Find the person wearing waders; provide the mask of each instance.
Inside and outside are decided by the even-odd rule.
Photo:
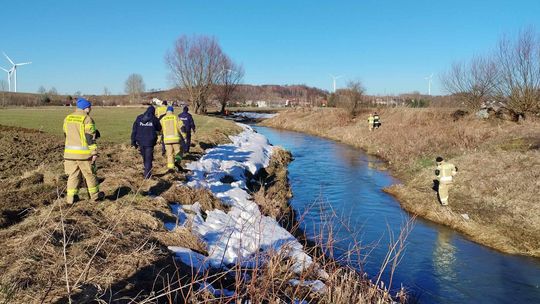
[[[163,100],[161,104],[157,106],[155,115],[160,121],[162,117],[164,117],[167,111],[168,103],[166,100]],[[163,135],[160,136],[160,137],[162,152],[162,156],[164,156],[166,152],[165,145],[165,144],[163,141]]]
[[[189,109],[187,105],[183,107],[183,112],[180,114],[178,116],[183,123],[182,130],[182,134],[185,139],[185,141],[184,152],[188,153],[190,148],[191,142],[191,131],[196,134],[196,127],[192,116],[189,112]]]
[[[160,120],[161,128],[162,126],[163,141],[165,145],[167,161],[167,167],[170,173],[176,168],[177,171],[181,169],[182,149],[185,145],[184,139],[181,133],[181,123],[178,117],[173,114],[174,110],[172,106],[168,106],[166,114]]]
[[[83,98],[78,98],[76,111],[65,118],[63,125],[63,131],[65,136],[64,163],[65,172],[68,176],[67,185],[67,193],[66,200],[68,204],[73,204],[78,196],[79,189],[79,185],[81,181],[81,174],[86,182],[88,192],[92,201],[97,201],[103,199],[104,193],[99,191],[99,186],[97,178],[92,168],[98,156],[96,142],[96,129],[94,121],[89,115],[91,111],[91,103],[87,100]]]
[[[453,178],[457,173],[458,170],[456,166],[450,163],[445,162],[443,158],[439,156],[436,159],[437,169],[436,167],[435,173],[438,183],[438,194],[441,205],[448,206],[449,190],[453,182]]]
[[[368,118],[368,123],[369,131],[373,131],[374,125],[374,117],[372,113],[371,112]]]
[[[161,126],[159,121],[155,114],[155,109],[153,106],[149,106],[144,113],[137,117],[132,127],[131,140],[131,144],[135,149],[140,148],[140,152],[142,156],[144,165],[144,169],[143,178],[150,178],[152,169],[153,155],[154,146],[156,146],[158,134],[161,130]]]

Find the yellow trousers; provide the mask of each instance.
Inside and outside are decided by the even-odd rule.
[[[81,175],[83,176],[86,182],[87,188],[90,195],[93,200],[98,199],[99,187],[98,182],[96,177],[92,171],[91,162],[90,160],[64,160],[64,164],[65,172],[68,176],[67,187],[67,203],[73,203],[74,196],[79,193],[79,187],[81,180]]]
[[[442,205],[448,205],[449,191],[450,188],[452,184],[446,184],[440,183],[438,187],[438,192],[440,201]]]
[[[175,167],[175,156],[180,153],[182,152],[180,145],[181,144],[165,144],[166,155],[167,161],[167,168],[170,169],[174,169]]]

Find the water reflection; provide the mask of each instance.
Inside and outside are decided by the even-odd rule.
[[[456,247],[451,243],[452,232],[445,229],[440,229],[438,232],[436,241],[433,252],[433,259],[434,269],[437,276],[443,281],[456,281],[457,278],[455,269],[456,265]]]

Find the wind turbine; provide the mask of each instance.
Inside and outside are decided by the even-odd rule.
[[[428,95],[432,96],[431,95],[431,89],[432,79],[434,74],[432,73],[429,77],[425,77],[426,80],[428,80]]]
[[[8,85],[8,90],[10,93],[11,89],[11,70],[3,69],[5,68],[0,67],[0,69],[6,72],[7,73]]]
[[[338,76],[334,76],[331,74],[330,73],[330,77],[333,78],[333,91],[335,94],[336,90],[336,80],[342,77],[342,75]]]
[[[11,73],[14,78],[14,92],[17,92],[17,67],[19,66],[31,64],[31,62],[19,63],[15,63],[8,57],[6,53],[3,53],[4,55],[12,65],[12,67],[10,70]]]

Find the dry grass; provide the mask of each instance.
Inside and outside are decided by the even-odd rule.
[[[91,302],[102,300],[108,302],[122,297],[135,298],[147,297],[155,290],[169,284],[161,279],[178,270],[166,246],[182,246],[205,254],[205,244],[187,228],[167,232],[163,223],[176,220],[168,205],[173,202],[162,198],[154,199],[146,194],[150,191],[159,194],[165,193],[185,177],[181,174],[165,174],[165,161],[156,150],[155,173],[160,177],[146,181],[142,179],[142,162],[137,151],[123,144],[101,144],[98,162],[98,176],[102,179],[101,188],[106,194],[105,201],[98,204],[87,201],[85,193],[81,193],[82,201],[68,207],[61,196],[65,189],[65,181],[61,159],[61,138],[33,130],[8,127],[0,127],[0,140],[7,149],[2,151],[0,162],[4,187],[0,190],[0,241],[0,302],[12,303]],[[193,157],[202,154],[204,147],[228,141],[227,135],[213,130],[207,132],[203,127],[200,138],[196,137]],[[182,195],[196,197],[198,193],[190,193],[188,188]]]
[[[540,206],[536,195],[540,192],[540,153],[538,149],[540,141],[540,122],[532,120],[518,124],[504,121],[481,121],[469,116],[453,122],[451,109],[409,109],[399,108],[378,110],[382,120],[382,127],[370,133],[366,124],[368,109],[352,120],[341,109],[306,109],[283,112],[278,116],[264,123],[269,126],[309,133],[353,145],[387,160],[394,174],[404,181],[404,185],[390,187],[387,191],[397,197],[405,209],[433,221],[450,226],[464,233],[474,240],[505,252],[536,256],[540,256]],[[432,189],[434,158],[441,154],[460,169],[450,194],[450,211],[437,204],[436,193]],[[471,220],[465,222],[460,214],[468,214]]]
[[[140,156],[137,151],[123,144],[101,144],[101,156],[98,161],[98,175],[102,178],[101,187],[107,195],[105,202],[95,204],[84,199],[69,207],[60,196],[65,186],[61,163],[54,153],[46,154],[50,146],[61,145],[61,139],[38,132],[12,128],[0,129],[3,139],[10,139],[10,147],[23,151],[18,145],[40,136],[48,138],[48,142],[28,151],[27,159],[45,155],[37,169],[34,163],[19,161],[6,172],[3,181],[6,187],[0,191],[0,206],[4,220],[0,229],[0,302],[13,303],[112,303],[234,303],[248,299],[255,303],[266,302],[272,303],[290,302],[294,299],[323,303],[347,303],[359,301],[366,303],[391,303],[391,298],[387,290],[379,287],[354,270],[342,268],[314,247],[307,247],[313,254],[317,266],[297,274],[292,268],[292,260],[282,253],[259,254],[257,267],[247,269],[236,265],[222,271],[211,270],[201,273],[175,261],[166,246],[182,246],[206,255],[206,244],[186,226],[167,231],[162,223],[177,220],[168,207],[172,203],[190,204],[200,202],[203,210],[226,209],[208,190],[196,190],[177,185],[186,178],[181,174],[165,174],[165,161],[156,150],[155,171],[158,177],[152,180],[143,180]],[[281,220],[286,216],[289,221],[293,213],[287,204],[290,193],[288,186],[286,166],[291,158],[288,152],[277,148],[268,168],[255,177],[260,183],[255,194],[264,212]],[[323,269],[329,275],[325,283],[328,293],[317,292],[303,284],[317,278],[318,269]],[[210,145],[228,140],[227,135],[207,133],[195,142]],[[235,292],[233,297],[215,296],[209,292],[209,283],[215,288],[226,288]],[[202,154],[202,146],[198,143],[194,150],[195,156]],[[152,198],[146,194],[151,190],[162,197]],[[289,222],[292,229],[298,228],[298,223]],[[300,284],[292,285],[290,279],[296,279]]]

